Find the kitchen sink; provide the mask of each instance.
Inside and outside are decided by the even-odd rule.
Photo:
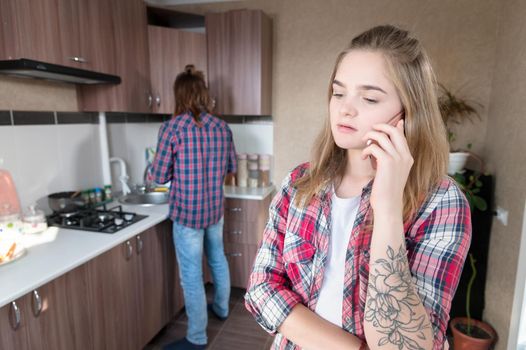
[[[153,206],[158,205],[167,204],[169,199],[169,192],[148,192],[146,193],[135,193],[129,194],[120,198],[119,197],[119,202],[125,205]]]

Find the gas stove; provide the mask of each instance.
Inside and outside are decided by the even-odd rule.
[[[120,205],[108,210],[105,205],[101,208],[90,208],[71,213],[54,213],[47,217],[48,225],[63,228],[81,230],[111,234],[123,229],[147,217],[146,215],[140,215],[135,213],[123,211]]]

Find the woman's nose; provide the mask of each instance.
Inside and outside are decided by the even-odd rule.
[[[351,97],[347,97],[342,100],[342,102],[340,106],[340,111],[341,115],[346,116],[352,117],[357,115],[357,111]]]

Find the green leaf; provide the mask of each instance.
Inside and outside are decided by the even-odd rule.
[[[487,210],[487,205],[486,201],[482,198],[478,196],[474,196],[473,198],[475,206],[475,207],[481,211],[483,211]]]
[[[482,187],[483,185],[483,183],[479,180],[477,180],[475,184],[476,184],[477,187]]]
[[[478,188],[476,188],[472,190],[472,193],[479,193],[480,191],[480,189]]]

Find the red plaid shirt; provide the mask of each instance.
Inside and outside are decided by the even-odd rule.
[[[296,191],[292,184],[307,171],[309,164],[302,164],[292,171],[284,181],[280,190],[271,202],[270,215],[255,262],[245,297],[246,307],[265,330],[274,334],[296,304],[301,303],[314,311],[324,276],[324,268],[329,250],[331,199],[330,185],[305,208],[297,207],[294,203]],[[471,240],[471,214],[466,198],[452,178],[446,175],[434,192],[430,194],[421,207],[414,221],[404,223],[404,229],[410,269],[417,292],[428,314],[434,332],[434,350],[442,349],[446,340],[446,332],[451,304],[463,267]],[[364,224],[370,221],[372,214],[369,200],[373,182],[363,188],[358,212],[352,230],[346,256],[342,317],[342,328],[365,341],[363,322],[369,272],[369,253],[372,231],[364,229]],[[273,349],[300,349],[296,345],[278,333],[274,341]]]

